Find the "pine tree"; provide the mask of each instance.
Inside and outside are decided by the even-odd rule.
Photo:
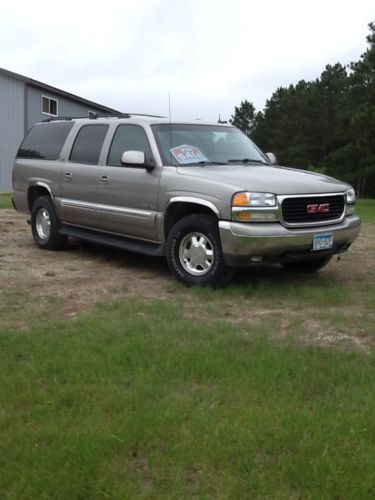
[[[246,100],[241,102],[240,107],[235,107],[234,115],[231,116],[230,123],[241,130],[247,135],[250,136],[254,125],[255,115],[255,108],[253,104]]]

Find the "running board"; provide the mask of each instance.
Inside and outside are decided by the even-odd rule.
[[[164,244],[151,243],[120,236],[116,236],[105,233],[92,231],[75,227],[63,225],[58,232],[63,235],[83,240],[100,245],[108,246],[144,255],[159,257],[165,256],[166,254]]]

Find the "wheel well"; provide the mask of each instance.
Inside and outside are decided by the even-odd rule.
[[[209,208],[203,205],[193,203],[181,202],[175,202],[170,205],[167,210],[164,221],[164,233],[165,239],[167,239],[169,232],[176,222],[185,217],[194,214],[202,214],[209,215],[217,219],[217,215]]]
[[[41,186],[33,186],[29,188],[27,198],[28,196],[28,204],[29,210],[31,213],[32,207],[37,198],[41,196],[47,196],[51,197],[50,193],[45,187]]]

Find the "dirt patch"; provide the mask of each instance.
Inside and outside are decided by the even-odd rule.
[[[179,286],[170,274],[165,259],[145,257],[113,249],[72,241],[65,250],[57,252],[42,251],[35,245],[25,216],[12,210],[0,210],[0,318],[2,326],[28,328],[28,324],[52,315],[62,318],[72,317],[98,303],[129,298],[179,300],[184,308],[183,315],[194,320],[215,321],[220,320],[237,324],[245,333],[267,321],[278,323],[278,334],[281,339],[292,335],[309,344],[322,345],[350,344],[356,349],[368,351],[374,339],[370,327],[353,328],[357,316],[373,314],[359,304],[336,306],[335,301],[322,307],[311,305],[307,311],[305,306],[296,299],[291,309],[290,304],[294,297],[267,300],[264,290],[258,295],[256,289],[251,297],[227,293],[220,294],[213,293],[202,297],[191,289]],[[315,280],[326,283],[333,282],[349,289],[375,285],[375,228],[371,225],[364,225],[360,236],[351,250],[340,259],[334,258]],[[242,270],[234,280],[234,285],[240,287],[252,283],[274,287],[282,282],[296,287],[308,284],[311,278],[301,275],[294,275],[277,266],[262,266]],[[341,327],[321,316],[321,312],[344,317]]]
[[[34,243],[29,226],[26,223],[25,216],[18,214],[11,210],[0,210],[0,267],[1,285],[7,296],[13,293],[29,294],[36,298],[62,299],[58,314],[63,315],[74,315],[98,302],[113,300],[120,296],[140,296],[151,299],[163,297],[165,293],[165,286],[171,279],[164,259],[149,258],[107,248],[72,241],[66,249],[58,252],[42,251]]]

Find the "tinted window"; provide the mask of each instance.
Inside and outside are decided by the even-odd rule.
[[[28,133],[20,147],[17,154],[17,157],[26,158],[37,158],[49,160],[54,160],[58,158],[64,143],[73,125],[73,122],[65,123],[47,123],[33,126]]]
[[[108,125],[91,125],[87,126],[83,126],[79,131],[75,140],[70,157],[70,161],[79,163],[96,164],[98,163],[101,150],[108,129]]]
[[[122,154],[126,151],[141,151],[145,153],[146,161],[150,161],[152,157],[151,149],[145,132],[142,127],[135,125],[119,125],[114,136],[110,150],[107,163],[108,165],[117,166],[122,166],[121,161]]]

